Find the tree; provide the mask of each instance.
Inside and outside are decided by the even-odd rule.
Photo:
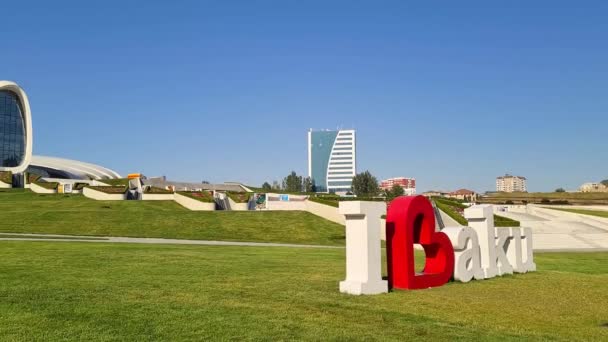
[[[284,178],[283,183],[283,188],[285,191],[292,192],[301,192],[302,190],[302,176],[298,176],[295,171],[292,171],[288,176]]]
[[[369,171],[365,171],[354,176],[352,180],[352,189],[354,194],[359,197],[369,197],[376,196],[379,192],[378,181]]]
[[[203,179],[202,184],[210,184],[209,181],[204,180]]]
[[[302,181],[302,188],[304,192],[315,192],[315,188],[314,181],[311,177],[304,177]]]
[[[281,187],[278,181],[274,180],[272,186],[272,190],[281,190]]]
[[[603,180],[599,183],[603,184],[603,185],[608,187],[608,179],[604,179],[606,180]]]
[[[395,184],[391,189],[385,190],[385,196],[387,201],[391,201],[396,198],[400,196],[403,196],[405,193],[404,189],[400,186]]]
[[[557,188],[555,191],[555,192],[560,193],[566,192],[566,190],[560,187],[561,188]]]
[[[271,185],[267,182],[264,182],[262,186],[262,189],[266,191],[268,191],[272,189]]]

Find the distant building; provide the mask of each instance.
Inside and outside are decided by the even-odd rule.
[[[447,197],[470,202],[474,202],[477,200],[478,194],[474,191],[466,189],[460,189],[458,190],[450,193],[445,196]]]
[[[396,185],[402,187],[406,196],[411,196],[416,194],[416,182],[415,178],[395,177],[396,178],[391,178],[381,181],[380,188],[383,190],[389,190]]]
[[[339,130],[335,131],[327,130],[316,131],[310,130],[308,133],[308,174],[314,182],[317,192],[330,192],[343,193],[351,191],[352,179],[356,174],[356,141],[355,130]]]
[[[443,197],[447,196],[448,192],[444,191],[441,191],[431,190],[423,193],[422,192],[422,196],[429,197]]]
[[[497,177],[496,182],[496,191],[501,192],[527,192],[526,178],[521,176],[514,176],[507,174],[504,176]]]
[[[590,183],[584,183],[579,189],[579,191],[584,192],[608,192],[608,187],[600,183],[588,182]]]

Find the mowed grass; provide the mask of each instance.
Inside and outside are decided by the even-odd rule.
[[[587,215],[595,216],[604,218],[608,218],[608,211],[595,210],[579,209],[556,208],[546,208],[549,209],[558,210],[568,212]]]
[[[173,201],[96,201],[80,195],[54,194],[45,195],[34,193],[28,190],[2,190],[0,194],[0,232],[13,233],[35,233],[102,236],[143,237],[260,242],[277,242],[303,244],[344,245],[344,227],[309,213],[300,211],[267,211],[247,212],[233,211],[197,212],[188,210]]]
[[[451,283],[439,288],[414,291],[397,291],[377,296],[352,296],[338,293],[338,282],[344,278],[344,249],[327,249],[150,245],[69,242],[24,242],[0,241],[0,340],[171,340],[367,340],[608,340],[608,329],[599,326],[608,322],[608,294],[605,285],[608,281],[608,253],[560,254],[556,253],[536,254],[539,272],[471,282],[467,284]]]

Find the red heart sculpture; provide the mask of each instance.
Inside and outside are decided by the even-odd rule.
[[[389,287],[400,289],[419,289],[440,286],[448,282],[453,273],[454,265],[454,253],[452,244],[446,234],[435,231],[435,217],[433,208],[429,200],[422,196],[415,196],[411,197],[398,197],[390,203],[386,218],[387,260]],[[426,255],[425,267],[422,273],[417,275],[415,271],[413,243],[422,245]]]

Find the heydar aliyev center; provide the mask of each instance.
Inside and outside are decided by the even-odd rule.
[[[9,81],[0,81],[0,172],[8,171],[12,174],[13,186],[23,186],[25,174],[35,174],[43,177],[55,178],[91,180],[98,180],[120,178],[119,174],[107,168],[88,163],[60,158],[32,155],[33,140],[32,125],[32,116],[27,96],[23,89],[13,82]]]

